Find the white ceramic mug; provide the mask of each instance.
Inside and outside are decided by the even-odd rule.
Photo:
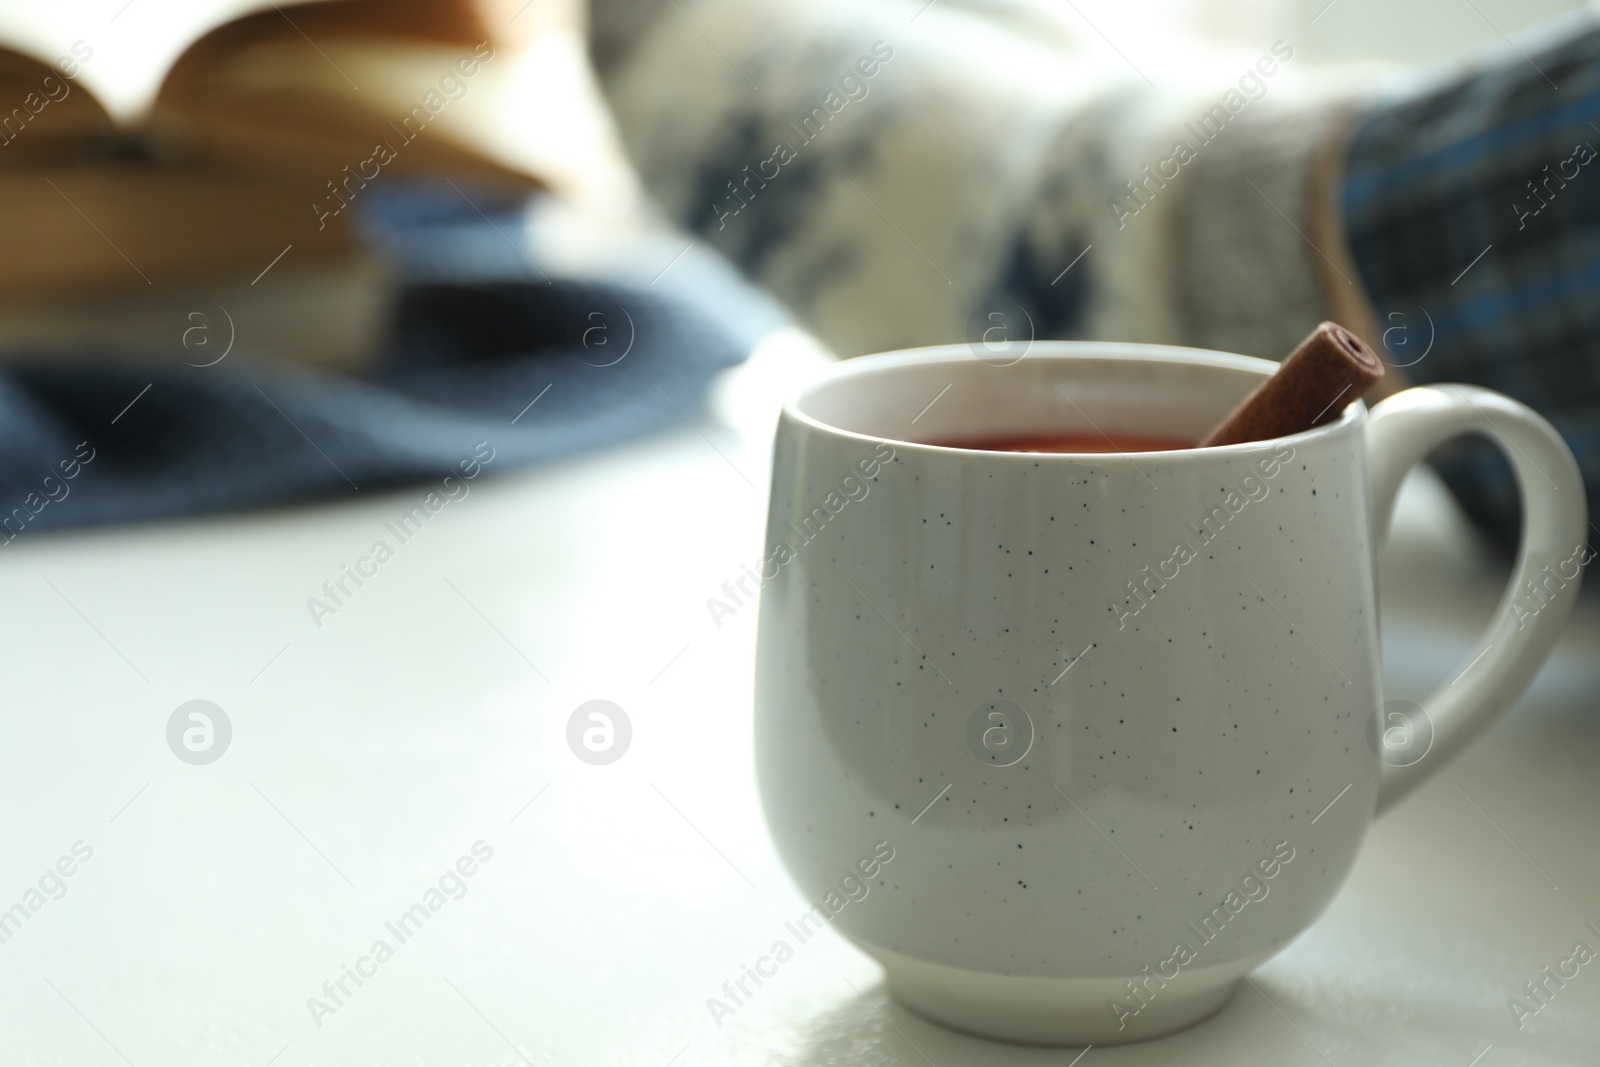
[[[1506,396],[1466,386],[1416,388],[1292,437],[1208,449],[1099,455],[992,452],[915,442],[1071,432],[1199,437],[1276,365],[1248,357],[1163,346],[1041,342],[1015,366],[989,366],[960,345],[851,360],[786,406],[778,427],[758,644],[756,750],[763,805],[778,847],[799,886],[847,937],[884,964],[891,993],[919,1012],[968,1032],[1034,1044],[1104,1044],[1169,1034],[1220,1009],[1245,974],[1285,946],[1321,913],[1350,869],[1369,822],[1462,748],[1523,690],[1553,645],[1574,602],[1586,522],[1583,487],[1572,455],[1545,420]],[[1383,707],[1373,561],[1404,474],[1440,442],[1467,432],[1498,442],[1515,470],[1524,502],[1521,547],[1506,595],[1464,670],[1406,716]],[[839,873],[887,841],[895,859],[873,872],[870,899],[834,907]]]

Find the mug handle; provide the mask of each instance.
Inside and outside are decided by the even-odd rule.
[[[1514,470],[1522,506],[1520,544],[1511,579],[1466,668],[1452,681],[1434,690],[1421,704],[1423,722],[1432,726],[1432,743],[1424,758],[1405,766],[1383,763],[1376,813],[1391,808],[1461,750],[1522,694],[1558,639],[1575,602],[1584,563],[1595,554],[1583,540],[1587,521],[1584,486],[1574,457],[1554,428],[1529,407],[1500,394],[1471,385],[1421,386],[1395,394],[1372,409],[1366,429],[1376,546],[1386,539],[1399,487],[1408,471],[1446,440],[1471,432],[1488,438],[1503,452]]]

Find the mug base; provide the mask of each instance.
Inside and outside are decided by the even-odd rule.
[[[936,1023],[976,1036],[1018,1044],[1055,1047],[1124,1044],[1164,1037],[1200,1022],[1221,1010],[1233,996],[1244,975],[1272,954],[1200,969],[1186,969],[1157,989],[1148,978],[1144,1003],[1128,991],[1127,983],[1145,976],[1090,978],[1042,978],[1009,976],[959,969],[912,958],[875,946],[866,949],[885,967],[888,992],[905,1006]]]

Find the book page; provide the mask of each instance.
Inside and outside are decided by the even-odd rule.
[[[237,18],[275,6],[293,17],[293,9],[324,0],[179,0],[33,0],[0,4],[0,43],[61,71],[73,70],[76,86],[95,96],[118,125],[130,125],[149,110],[169,69],[189,46],[206,33]]]
[[[522,49],[497,49],[486,41],[473,45],[329,38],[314,52],[297,39],[282,37],[231,48],[224,65],[181,64],[163,91],[154,118],[174,148],[266,169],[317,174],[333,188],[357,171],[371,181],[381,172],[497,174],[522,185],[530,178],[571,192],[628,170],[585,62],[583,36],[572,30],[548,30]],[[339,209],[338,195],[328,197],[329,210]]]
[[[70,60],[66,68],[45,64],[33,56],[0,47],[0,167],[69,158],[80,152],[84,143],[110,133],[111,123],[104,110],[91,94],[76,87],[67,70],[73,69]]]

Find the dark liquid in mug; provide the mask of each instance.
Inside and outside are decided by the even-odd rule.
[[[933,441],[929,443],[945,447],[991,451],[1049,453],[1099,453],[1159,451],[1194,448],[1193,441],[1149,435],[1113,434],[1074,434],[1016,435]]]

